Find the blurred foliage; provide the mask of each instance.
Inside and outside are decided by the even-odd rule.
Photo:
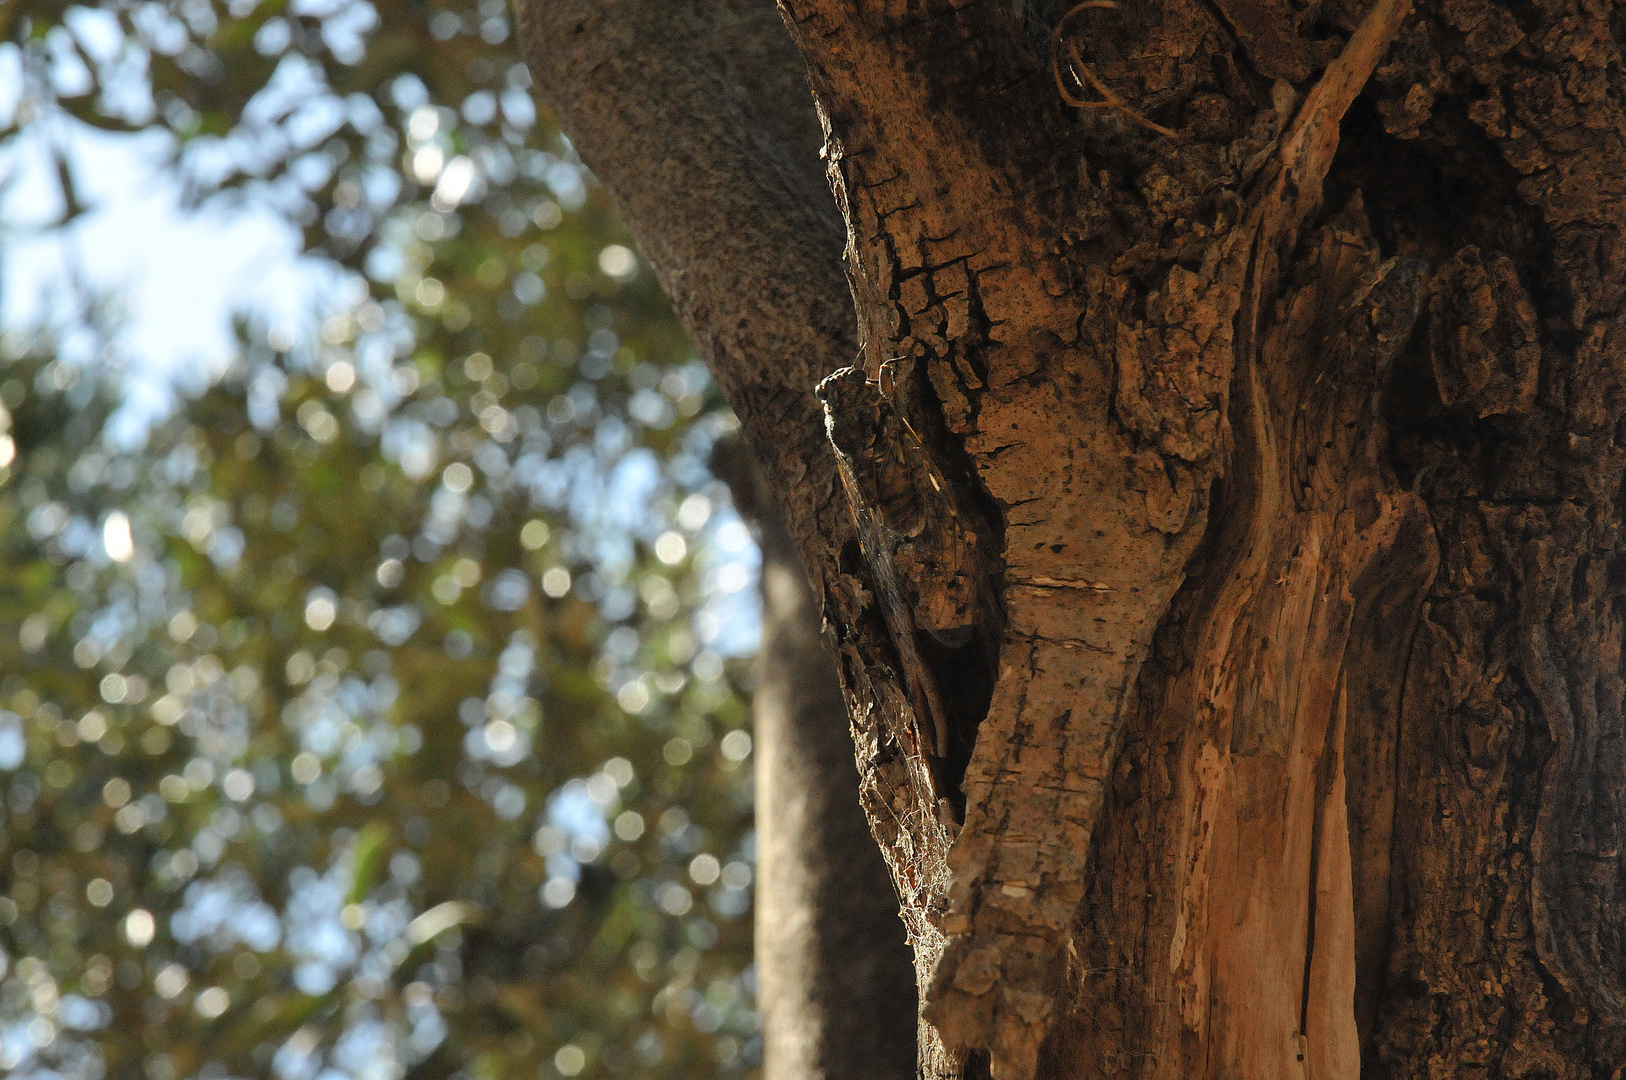
[[[86,127],[166,138],[171,167],[196,200],[245,199],[280,209],[334,268],[332,304],[310,336],[244,321],[233,367],[133,448],[107,436],[120,400],[117,336],[96,304],[69,325],[0,337],[0,950],[0,1072],[17,1077],[392,1079],[400,1077],[753,1076],[760,1053],[750,962],[751,798],[747,710],[756,552],[704,461],[733,424],[590,176],[531,98],[502,3],[184,1],[83,6],[26,2],[0,6],[0,85],[20,92],[0,103],[1,139],[44,148],[58,160],[63,226],[79,212],[71,145]]]

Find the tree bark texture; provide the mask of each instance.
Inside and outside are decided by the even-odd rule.
[[[919,1067],[926,1077],[1620,1077],[1626,1067],[1626,904],[1622,904],[1622,501],[1626,157],[1620,8],[1604,2],[1181,0],[779,0],[818,105],[858,326],[856,364],[839,348],[781,354],[707,351],[764,462],[826,609],[857,738],[863,802],[897,884],[925,998]],[[738,294],[685,302],[682,258],[662,267],[701,341],[739,327],[706,304],[777,310],[787,273],[829,299],[828,270],[801,238]],[[593,155],[582,151],[632,206],[649,172]],[[822,377],[829,446],[812,451],[806,393]],[[678,211],[652,226],[704,233]]]

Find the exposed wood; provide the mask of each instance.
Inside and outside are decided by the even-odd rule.
[[[1178,616],[1185,632],[1160,664],[1173,678],[1143,678],[1142,739],[1121,760],[1119,793],[1139,796],[1109,815],[1078,940],[1076,1016],[1113,1008],[1111,1022],[1077,1023],[1066,1033],[1064,1057],[1086,1070],[1135,1062],[1134,1076],[1360,1077],[1355,1001],[1357,944],[1346,762],[1351,730],[1393,726],[1394,717],[1368,713],[1369,694],[1350,695],[1371,673],[1346,667],[1346,656],[1393,672],[1403,667],[1411,645],[1406,635],[1431,577],[1433,541],[1425,507],[1382,466],[1388,438],[1378,407],[1397,356],[1410,342],[1422,302],[1418,263],[1379,259],[1363,213],[1353,206],[1319,233],[1262,343],[1256,374],[1241,393],[1232,496],[1219,512],[1219,531]],[[1380,600],[1389,624],[1376,641],[1353,638],[1372,629],[1356,599]],[[1158,774],[1156,798],[1125,769]]]
[[[825,394],[843,466],[769,468],[824,603],[857,736],[862,800],[898,885],[926,1003],[920,1074],[977,1077],[1617,1077],[1626,1062],[1626,922],[1619,834],[1626,793],[1620,514],[1626,457],[1626,124],[1619,10],[1609,4],[1376,0],[1093,3],[1066,20],[1068,0],[780,0],[818,105],[858,324],[857,361]],[[789,404],[764,409],[745,354],[714,348],[711,357],[758,446],[772,444]],[[828,350],[780,386],[787,404],[852,359]],[[1058,89],[1055,52],[1107,108],[1075,108]]]

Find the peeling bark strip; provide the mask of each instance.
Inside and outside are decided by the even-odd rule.
[[[1620,835],[1626,803],[1626,546],[1620,530],[1626,462],[1626,16],[1602,0],[1416,0],[1415,14],[1389,0],[1101,0],[1071,14],[1073,0],[778,0],[819,107],[858,329],[856,342],[831,318],[833,266],[787,222],[815,217],[795,155],[752,157],[746,94],[690,120],[643,188],[632,155],[582,153],[618,190],[784,500],[836,643],[858,751],[862,803],[897,886],[925,1001],[919,1068],[925,1078],[1614,1078],[1626,1075],[1626,874]],[[623,35],[630,97],[577,118],[602,128],[684,98],[687,83],[642,77],[638,19],[604,25],[562,0],[557,33]],[[1057,89],[1058,54],[1082,83],[1111,108],[1073,108]],[[734,20],[684,46],[726,59]],[[726,164],[698,187],[682,169],[697,158]],[[589,63],[555,95],[607,77]],[[692,213],[670,191],[705,194]]]
[[[1145,746],[1126,754],[1128,768],[1167,770],[1171,796],[1118,807],[1098,847],[1090,899],[1078,932],[1073,973],[1079,999],[1106,998],[1120,1007],[1112,1022],[1073,1026],[1065,1038],[1070,1059],[1109,1069],[1138,1058],[1143,1076],[1360,1077],[1355,1011],[1356,917],[1347,785],[1351,684],[1403,665],[1410,643],[1407,633],[1431,576],[1433,541],[1425,506],[1383,468],[1387,437],[1378,410],[1398,353],[1409,343],[1422,303],[1418,261],[1380,261],[1360,206],[1345,210],[1314,238],[1264,339],[1252,379],[1239,393],[1234,470],[1247,476],[1221,510],[1204,593],[1186,593],[1178,675],[1144,679]],[[1382,597],[1382,626],[1359,609]],[[1374,719],[1357,697],[1356,724]]]

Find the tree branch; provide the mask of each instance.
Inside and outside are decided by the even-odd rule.
[[[858,1075],[894,1080],[913,1076],[917,997],[895,896],[864,818],[840,683],[819,638],[821,581],[853,529],[813,388],[824,376],[850,362],[856,347],[853,307],[841,265],[844,228],[820,164],[821,130],[796,51],[771,1],[745,0],[646,3],[633,0],[523,0],[518,6],[520,37],[539,89],[588,165],[611,193],[699,351],[738,415],[767,485],[741,451],[714,462],[746,513],[763,526],[765,594],[764,677],[757,707],[761,898],[757,916],[769,1080]],[[797,550],[816,578],[810,596],[797,565]]]
[[[839,263],[844,231],[819,163],[820,131],[799,58],[773,5],[759,0],[721,0],[652,4],[626,0],[531,0],[518,6],[520,36],[541,96],[555,111],[584,160],[612,194],[701,354],[720,383],[786,511],[787,525],[800,546],[821,542],[809,498],[795,499],[798,490],[820,501],[832,490],[835,468],[812,389],[823,376],[850,361],[855,345],[851,299]]]

